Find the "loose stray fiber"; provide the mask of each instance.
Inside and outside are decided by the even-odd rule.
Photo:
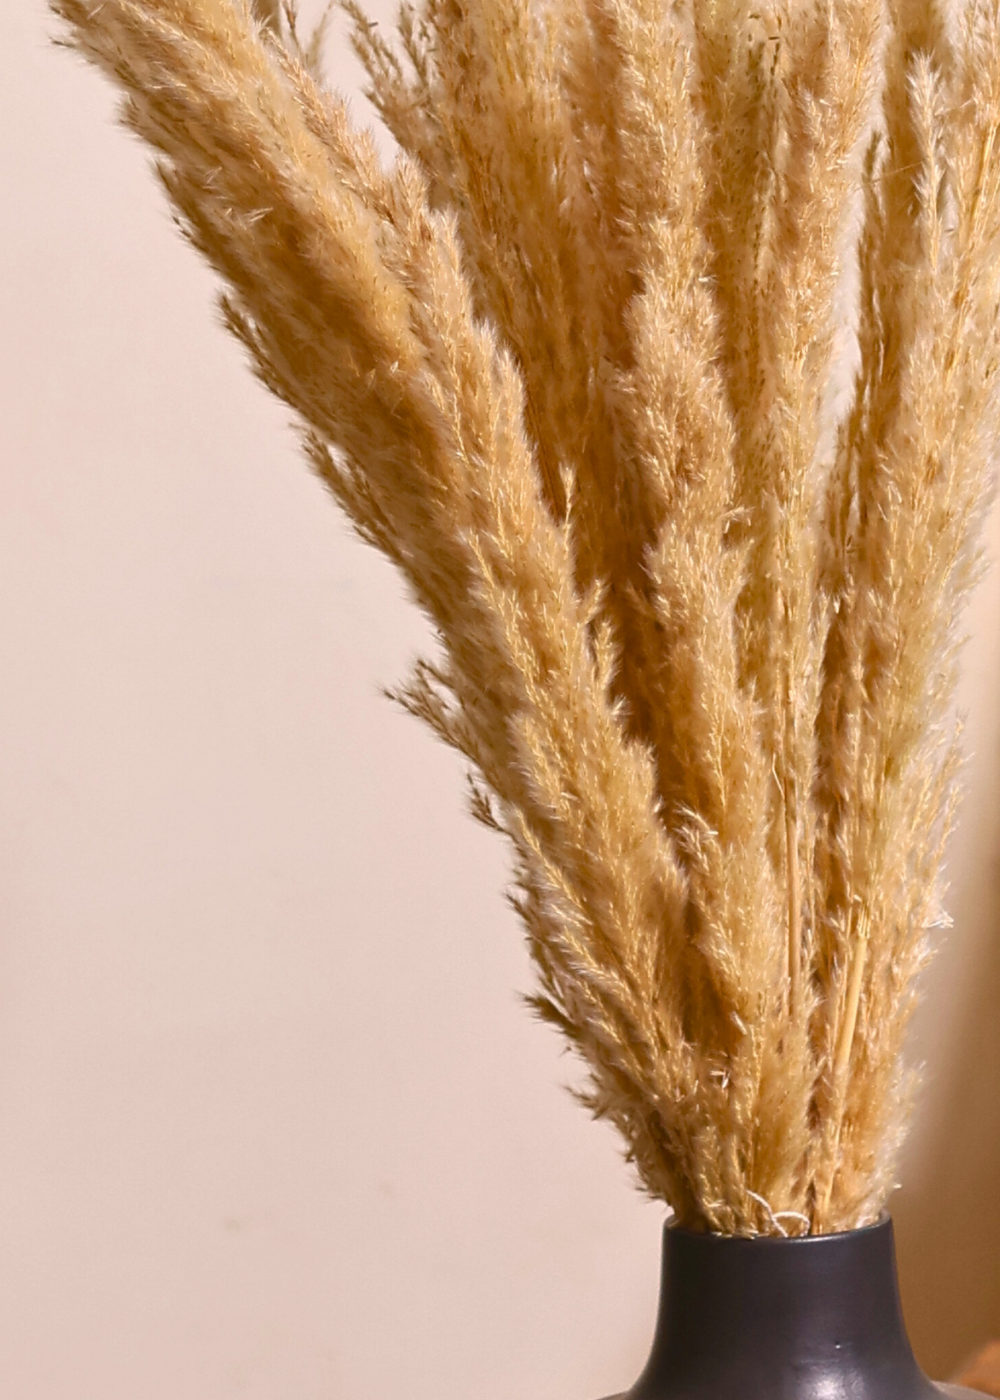
[[[926,0],[422,0],[403,5],[391,42],[353,0],[342,4],[375,109],[400,147],[391,167],[322,81],[318,38],[303,39],[293,5],[261,0],[49,0],[62,35],[120,87],[123,121],[147,143],[184,232],[221,278],[223,316],[263,383],[295,413],[308,459],[358,533],[395,563],[439,642],[394,695],[469,762],[473,814],[510,839],[516,902],[538,976],[531,1004],[575,1046],[590,1073],[583,1102],[619,1129],[641,1186],[691,1228],[743,1235],[835,1232],[872,1222],[886,1203],[913,1090],[903,1044],[942,891],[942,857],[956,811],[960,729],[953,712],[961,606],[982,570],[978,530],[992,491],[1000,357],[1000,0],[971,0],[955,15]],[[838,422],[828,423],[841,339],[837,294],[855,261],[854,376]]]

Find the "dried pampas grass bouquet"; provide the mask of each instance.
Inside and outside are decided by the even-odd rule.
[[[124,121],[147,142],[182,228],[224,282],[223,315],[261,379],[297,416],[309,460],[359,534],[396,564],[440,642],[397,696],[470,764],[473,812],[513,845],[517,904],[538,974],[533,1007],[572,1043],[590,1071],[585,1103],[619,1129],[640,1182],[688,1230],[738,1236],[828,1235],[875,1222],[887,1201],[912,1089],[901,1051],[931,928],[940,921],[939,866],[954,815],[959,749],[953,706],[960,606],[979,574],[978,529],[989,495],[1000,360],[1000,0],[970,0],[956,13],[922,0],[416,0],[391,43],[351,0],[344,5],[375,108],[401,149],[389,169],[320,78],[317,44],[277,0],[51,0],[62,34],[122,89]]]

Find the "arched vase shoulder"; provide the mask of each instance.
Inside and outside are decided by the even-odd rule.
[[[653,1345],[645,1370],[630,1390],[608,1400],[941,1400],[942,1393],[956,1400],[976,1394],[958,1387],[934,1385],[919,1369],[907,1336],[899,1299],[892,1222],[887,1216],[873,1226],[840,1234],[791,1238],[735,1238],[693,1233],[668,1227],[664,1229],[660,1302]]]

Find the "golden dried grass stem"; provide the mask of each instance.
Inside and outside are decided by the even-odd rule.
[[[827,1126],[827,1133],[830,1144],[823,1170],[817,1177],[817,1218],[822,1221],[828,1216],[835,1182],[840,1145],[848,1074],[857,1031],[858,1014],[867,959],[870,922],[866,911],[863,907],[857,921],[851,954],[850,972],[843,1015],[840,1023],[832,1071],[833,1099],[834,1109]]]
[[[790,1015],[794,1021],[800,1015],[802,998],[802,897],[798,849],[798,827],[795,815],[794,796],[786,792],[787,893],[789,1008]]]

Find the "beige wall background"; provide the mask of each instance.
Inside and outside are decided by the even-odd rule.
[[[501,898],[506,854],[463,815],[461,771],[453,758],[379,697],[424,642],[423,629],[387,568],[350,538],[297,455],[293,435],[215,324],[211,280],[175,235],[142,151],[112,124],[112,95],[77,59],[50,49],[40,0],[5,0],[0,50],[0,295],[3,313],[0,558],[0,1372],[3,1400],[391,1400],[589,1400],[629,1383],[644,1357],[654,1313],[660,1213],[634,1192],[610,1130],[589,1123],[561,1087],[575,1072],[550,1033],[527,1018],[516,997],[531,981],[517,929]],[[1000,574],[976,596],[962,697],[969,714],[970,790],[951,860],[953,926],[929,980],[914,1050],[930,1067],[896,1202],[905,1300],[919,1353],[937,1375],[1000,1325],[1000,773]],[[340,86],[357,92],[358,75],[335,32],[329,62]]]

